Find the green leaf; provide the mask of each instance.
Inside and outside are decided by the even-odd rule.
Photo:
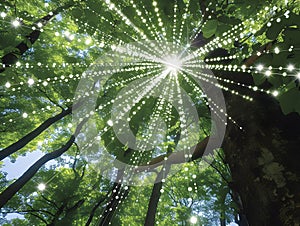
[[[233,17],[225,16],[227,15],[223,15],[219,17],[218,16],[218,21],[223,23],[226,24],[236,25],[242,22],[240,20]]]
[[[82,10],[78,8],[75,8],[71,10],[71,15],[75,17],[76,18],[81,18],[83,15],[83,11]]]
[[[218,21],[216,20],[211,20],[207,21],[204,25],[202,29],[203,35],[205,38],[209,38],[211,37],[215,34],[218,27]]]
[[[280,103],[280,105],[284,114],[288,114],[292,112],[298,112],[300,115],[300,93],[299,89],[295,87],[296,88],[291,89],[288,91],[280,95],[278,99]]]

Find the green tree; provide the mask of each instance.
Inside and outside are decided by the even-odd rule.
[[[265,1],[176,0],[168,1],[112,1],[80,0],[46,1],[35,0],[30,2],[4,1],[0,4],[0,55],[1,59],[0,74],[0,134],[0,161],[7,157],[13,162],[20,156],[39,149],[45,154],[18,178],[7,182],[5,172],[1,173],[0,207],[3,215],[14,212],[24,214],[26,219],[2,220],[5,225],[92,225],[139,225],[170,224],[189,225],[191,215],[197,215],[198,224],[223,225],[235,218],[238,225],[293,225],[299,223],[299,161],[300,95],[299,88],[300,72],[299,37],[300,5],[298,1],[271,0]],[[130,111],[128,123],[135,137],[141,139],[151,135],[149,124],[156,118],[157,126],[162,119],[166,126],[166,131],[154,131],[160,143],[147,152],[137,152],[120,141],[109,121],[113,110],[113,105],[123,88],[142,78],[149,79],[147,84],[136,83],[127,99],[136,98],[137,102]],[[97,157],[98,152],[104,148],[118,161],[137,166],[150,174],[149,178],[157,182],[153,186],[136,187],[109,181],[95,172],[92,163],[85,159],[87,151]],[[170,102],[148,95],[156,87],[151,87],[154,78],[167,70],[168,86],[159,85],[163,79],[158,80],[157,86],[174,100],[183,94],[173,88],[178,85],[185,90],[197,111],[200,121],[200,129],[186,138],[182,151],[176,151],[181,144],[184,122],[192,122],[190,118],[184,119],[182,111],[191,111],[187,107],[180,112]],[[228,119],[226,132],[222,148],[224,155],[216,153],[206,161],[212,162],[209,167],[201,160],[208,142],[219,131],[214,131],[215,124],[211,122],[213,112],[221,120]],[[122,51],[116,46],[137,42],[137,58],[143,59],[134,65],[128,64],[118,71],[113,58],[107,63],[104,58],[108,52]],[[153,58],[166,54],[167,42],[175,46],[186,46],[194,54],[185,65],[175,65],[177,61],[158,62]],[[205,62],[204,70],[198,76],[201,83],[210,88],[217,87],[223,90],[227,112],[198,85],[191,70],[202,66],[198,62]],[[103,84],[96,81],[91,83],[91,93],[83,93],[79,101],[74,96],[80,80],[84,78],[88,80],[108,75],[113,70],[113,75]],[[104,86],[98,97],[95,112],[87,112],[84,108],[99,86]],[[46,181],[57,172],[56,183],[51,182],[44,192],[36,192],[36,181]],[[126,170],[120,166],[116,172],[108,174],[125,184]],[[71,118],[77,110],[82,110],[84,116],[78,125],[74,125]],[[58,168],[64,162],[63,155],[75,161],[70,169]],[[92,132],[88,137],[86,131],[94,131],[95,127],[102,132],[98,141]],[[159,46],[146,46],[140,41],[153,39]],[[56,170],[44,166],[52,159],[56,159]],[[215,84],[206,70],[211,69],[219,84]],[[122,56],[125,64],[133,58],[128,52]],[[109,164],[104,158],[100,163],[105,172]],[[101,64],[109,63],[108,71],[102,70]],[[178,174],[168,176],[171,171],[179,168]],[[95,68],[100,70],[98,75],[89,72]],[[79,147],[80,142],[87,144],[85,148]],[[92,115],[96,120],[93,125],[90,121]],[[143,178],[133,178],[137,184]]]

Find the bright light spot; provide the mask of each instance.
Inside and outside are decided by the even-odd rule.
[[[7,14],[5,12],[1,12],[0,16],[3,18],[6,17]]]
[[[192,191],[192,187],[188,187],[188,191]]]
[[[20,22],[18,20],[14,20],[12,23],[13,26],[16,27],[20,26]]]
[[[262,71],[264,67],[262,64],[259,64],[257,67],[257,69],[258,71]]]
[[[103,43],[102,41],[99,45],[100,48],[103,48],[105,45],[104,41]]]
[[[190,218],[191,225],[192,224],[196,224],[197,222],[197,217],[193,216]]]
[[[265,75],[268,77],[270,77],[272,73],[269,69],[268,71],[265,72]]]
[[[167,56],[167,57],[163,59],[163,63],[166,67],[166,70],[172,75],[177,75],[178,69],[179,71],[182,65],[182,62],[180,60],[177,56],[171,55],[172,56]]]
[[[274,50],[275,53],[278,54],[280,53],[280,50],[277,46]]]
[[[68,128],[72,128],[72,123],[68,123]]]
[[[11,86],[12,85],[8,82],[6,82],[5,85],[6,88],[10,88]]]
[[[74,36],[73,34],[69,36],[69,38],[71,41],[74,40],[75,36],[75,34]]]
[[[70,32],[69,31],[65,31],[64,34],[65,36],[69,36],[70,34]]]
[[[28,116],[28,114],[26,112],[22,114],[22,116],[23,118],[27,118]]]
[[[40,21],[37,25],[40,29],[43,25]]]
[[[89,38],[85,40],[85,44],[87,45],[91,44],[92,40]]]
[[[288,71],[293,71],[295,69],[294,65],[290,65],[292,64],[288,65],[288,68],[287,66]]]
[[[33,85],[34,83],[34,81],[31,77],[28,81],[29,86],[30,85]]]
[[[113,126],[113,121],[112,120],[108,120],[107,123],[109,126]]]
[[[300,79],[300,71],[296,76],[299,81]]]
[[[232,222],[227,226],[238,226],[238,224]]]
[[[18,60],[18,62],[16,62],[16,66],[19,67],[21,66],[21,64]]]
[[[46,189],[46,185],[42,183],[38,185],[38,190],[42,191]]]
[[[55,32],[55,36],[59,36],[60,35],[59,32]]]
[[[47,80],[46,82],[45,80],[42,84],[44,85],[42,86],[47,86],[48,84]]]
[[[275,98],[276,97],[279,95],[279,92],[275,90],[275,92],[274,90],[272,94]]]

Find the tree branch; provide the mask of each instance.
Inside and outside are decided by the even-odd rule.
[[[90,225],[92,221],[96,211],[99,207],[105,200],[108,196],[108,193],[106,196],[101,198],[94,206],[91,211],[88,219],[85,225],[85,226],[89,226]]]
[[[37,172],[45,163],[60,156],[64,153],[73,145],[75,138],[78,134],[82,128],[82,126],[86,123],[87,119],[85,119],[78,125],[74,134],[73,134],[65,145],[55,151],[46,154],[38,160],[20,177],[15,181],[0,194],[0,208],[2,208],[19,190],[24,187],[24,186]]]
[[[36,42],[40,35],[41,31],[39,30],[33,30],[30,34],[25,36],[26,40],[23,41],[15,47],[18,51],[13,51],[9,53],[8,53],[1,58],[1,63],[4,67],[0,69],[0,73],[4,72],[6,69],[10,67],[17,62],[17,61],[21,56],[23,54],[29,49],[30,49],[32,45]],[[55,11],[43,17],[34,23],[33,26],[36,24],[40,23],[44,26],[56,15],[60,12],[65,9],[67,9],[73,6],[73,3],[69,3],[56,9]],[[30,43],[30,47],[28,44],[26,43]]]
[[[198,159],[202,157],[209,139],[211,137],[207,137],[204,139],[196,145],[191,148],[187,151],[186,150],[178,152],[165,154],[152,159],[148,164],[138,166],[136,169],[137,172],[146,171],[156,168],[164,164],[164,163],[168,165],[175,164],[180,164],[186,162],[186,158],[185,156],[187,152],[192,153],[192,156],[189,161],[193,161]],[[164,159],[167,158],[167,160]]]
[[[75,109],[79,107],[82,103],[83,102],[78,102],[78,103],[73,106],[74,107],[69,107],[68,109],[63,111],[55,116],[48,119],[44,122],[38,127],[34,130],[26,135],[22,138],[16,142],[12,144],[6,148],[0,151],[0,161],[19,150],[22,148],[38,136],[52,125],[63,118],[68,115]]]

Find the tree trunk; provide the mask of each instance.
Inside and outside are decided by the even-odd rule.
[[[224,217],[225,217],[222,211],[220,218],[220,226],[226,226],[226,221]]]
[[[300,141],[300,119],[299,115],[295,113],[284,116],[278,102],[273,98],[265,94],[254,92],[247,93],[236,86],[232,88],[242,93],[250,94],[254,99],[252,102],[244,100],[237,96],[225,94],[228,115],[232,117],[239,125],[243,127],[243,132],[235,125],[229,123],[224,140],[223,147],[226,157],[226,162],[229,164],[232,174],[233,183],[231,185],[234,190],[238,191],[243,204],[243,209],[250,226],[279,225],[295,225],[299,220],[300,190],[300,185],[299,181],[300,169],[299,165],[300,155],[299,149]],[[216,75],[246,84],[254,85],[251,74],[235,72],[224,73],[215,72]]]
[[[42,157],[37,161],[20,177],[8,187],[0,194],[0,208],[2,208],[19,190],[24,187],[24,186],[36,173],[43,165],[49,161],[58,157],[68,150],[72,145],[74,142],[75,138],[73,135],[66,144],[61,148],[53,152],[47,154]]]
[[[227,193],[223,193],[225,194],[220,197],[222,205],[220,211],[220,226],[226,226],[226,214],[225,210],[226,211],[225,207],[226,203],[226,197]]]
[[[102,215],[101,222],[97,225],[100,226],[105,226],[109,225],[116,210],[119,204],[120,198],[117,198],[117,196],[121,197],[122,195],[122,199],[125,199],[127,196],[129,192],[130,187],[126,190],[122,189],[122,182],[124,173],[124,169],[119,169],[117,175],[117,182],[114,183],[113,189],[110,197],[109,202],[104,211]]]
[[[2,208],[19,190],[23,188],[26,183],[32,178],[45,163],[60,156],[68,150],[73,144],[75,140],[75,138],[78,134],[87,120],[87,118],[86,118],[78,125],[74,134],[70,138],[66,144],[60,148],[52,152],[46,154],[38,160],[20,177],[15,181],[0,194],[0,208]]]
[[[162,170],[161,170],[157,176],[155,183],[153,187],[148,206],[147,216],[146,214],[145,222],[144,226],[154,226],[155,224],[155,218],[157,210],[159,200],[161,195],[161,191],[163,184],[162,179],[166,178],[169,172],[171,165],[164,165]]]
[[[31,132],[26,135],[16,142],[12,144],[6,148],[0,151],[0,161],[14,153],[22,148],[38,136],[44,131],[56,122],[58,121],[67,115],[71,113],[72,109],[73,108],[68,108],[67,110],[63,111],[55,116],[48,119],[35,129]]]
[[[71,113],[74,109],[75,110],[82,105],[82,101],[78,102],[72,106],[58,114],[53,117],[50,118],[45,121],[39,126],[31,132],[26,135],[16,142],[7,147],[0,151],[0,161],[12,154],[16,152],[22,148],[38,136],[52,125]]]

